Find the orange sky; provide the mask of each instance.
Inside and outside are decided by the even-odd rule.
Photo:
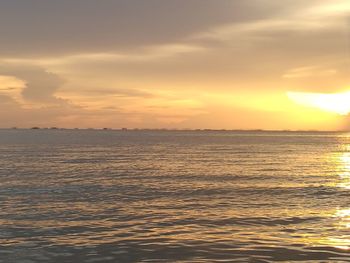
[[[0,127],[56,126],[70,128],[104,127],[175,128],[256,129],[307,129],[336,130],[350,127],[347,114],[350,110],[346,99],[350,90],[349,22],[350,4],[349,0],[188,0],[184,1],[162,0],[139,1],[135,0],[78,0],[74,1],[13,0],[0,2],[0,30],[1,34],[0,57]]]

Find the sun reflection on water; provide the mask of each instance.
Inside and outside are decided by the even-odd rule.
[[[344,152],[338,159],[338,169],[339,174],[338,174],[341,180],[338,185],[338,186],[343,188],[350,189],[350,152]]]
[[[350,208],[342,208],[337,209],[333,216],[336,219],[335,226],[337,230],[336,233],[338,235],[328,237],[327,241],[329,245],[342,250],[350,250],[350,237],[347,233],[350,228]],[[340,180],[337,185],[337,186],[346,190],[350,190],[350,145],[344,145],[343,147],[341,155],[337,157],[335,161],[337,165],[337,170]]]
[[[336,219],[336,225],[338,236],[329,237],[328,241],[333,247],[344,250],[350,250],[350,238],[348,234],[343,234],[346,233],[350,228],[350,209],[338,209],[334,215]]]

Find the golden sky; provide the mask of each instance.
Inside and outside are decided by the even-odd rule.
[[[350,109],[350,0],[156,0],[62,0],[58,1],[36,0],[0,1],[0,127],[56,126],[70,128],[105,127],[118,128],[123,127],[158,128],[271,129],[309,129],[334,130],[350,128],[348,113]]]

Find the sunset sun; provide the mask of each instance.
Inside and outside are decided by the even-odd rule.
[[[294,92],[287,92],[287,96],[296,103],[304,106],[317,108],[321,110],[333,113],[336,113],[340,115],[345,115],[349,114],[350,110],[350,91],[346,92],[338,93],[328,93],[330,94],[322,93],[316,93]]]

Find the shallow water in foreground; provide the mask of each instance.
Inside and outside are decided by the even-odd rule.
[[[24,262],[254,262],[350,262],[350,134],[342,133],[253,132],[115,131],[72,130],[0,130],[0,263]]]

